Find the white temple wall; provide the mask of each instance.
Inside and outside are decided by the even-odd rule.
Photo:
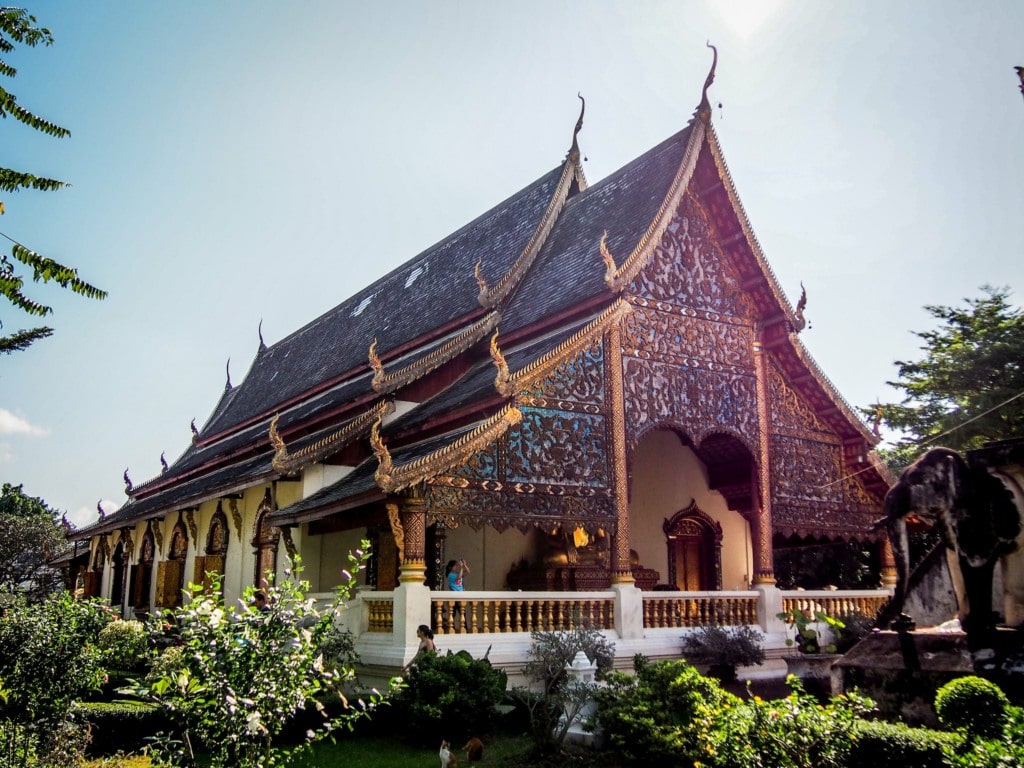
[[[669,583],[668,550],[663,524],[695,500],[698,507],[722,527],[722,588],[728,590],[747,590],[752,570],[752,550],[748,523],[737,511],[729,510],[723,495],[708,488],[707,470],[694,452],[673,432],[667,429],[650,432],[642,439],[633,456],[630,502],[630,546],[639,556],[641,565],[658,570],[660,583]]]

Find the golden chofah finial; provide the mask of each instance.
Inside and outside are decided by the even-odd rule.
[[[807,304],[807,296],[805,288],[801,280],[800,284],[801,290],[801,295],[798,301],[794,315],[795,317],[795,325],[794,330],[798,333],[806,327],[807,323],[804,312]]]
[[[876,407],[872,425],[872,434],[877,438],[881,439],[881,434],[880,429],[884,414],[883,407],[880,403],[876,401]]]
[[[570,157],[578,158],[580,154],[578,143],[578,135],[583,126],[585,110],[585,100],[579,91],[578,96],[581,102],[581,110],[577,121],[574,128],[571,147],[569,153]]]
[[[601,256],[606,268],[605,275],[605,281],[609,288],[614,288],[618,271],[613,256],[607,246],[607,230],[605,230],[600,240],[599,248]]]
[[[706,124],[710,121],[711,115],[711,107],[708,98],[708,90],[714,81],[718,55],[717,54],[717,48],[708,41],[705,45],[713,50],[713,62],[710,70],[706,78],[702,93],[702,98],[698,110],[698,115],[702,122]]]
[[[380,435],[380,428],[382,424],[382,420],[378,418],[371,428],[370,439],[371,447],[378,461],[379,466],[375,474],[377,478],[385,477],[389,476],[393,468],[392,460],[389,452]]]
[[[474,268],[474,277],[479,287],[479,298],[482,303],[487,296],[489,289],[488,284],[482,273],[482,259],[479,259]]]
[[[496,329],[491,338],[490,345],[490,354],[497,370],[495,381],[495,386],[497,390],[503,394],[506,394],[505,389],[508,383],[510,376],[508,365],[497,343],[499,333]]]

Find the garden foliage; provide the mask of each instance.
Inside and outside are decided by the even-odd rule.
[[[608,685],[596,691],[597,719],[609,748],[626,761],[638,764],[690,767],[707,756],[708,734],[712,732],[721,712],[738,704],[740,700],[722,689],[715,680],[701,676],[696,669],[682,660],[641,665],[635,676],[615,671],[606,677]]]
[[[579,626],[567,631],[546,631],[534,630],[527,663],[522,670],[531,687],[515,687],[511,693],[513,698],[528,714],[532,738],[541,752],[561,745],[573,720],[582,714],[593,698],[595,689],[593,684],[576,681],[567,674],[566,669],[581,650],[597,669],[597,676],[601,677],[611,670],[614,659],[614,645],[597,629]]]
[[[335,621],[335,609],[319,610],[312,599],[305,598],[309,583],[300,580],[301,564],[297,561],[285,580],[264,590],[269,597],[270,611],[260,611],[251,603],[253,588],[247,589],[238,605],[225,607],[216,575],[208,593],[201,585],[189,584],[190,599],[181,607],[156,613],[149,624],[151,633],[171,631],[182,648],[181,667],[165,658],[165,674],[138,686],[135,691],[158,703],[178,729],[175,735],[160,739],[154,747],[158,759],[176,765],[194,765],[194,751],[201,745],[208,754],[208,765],[244,768],[267,768],[286,764],[291,755],[369,712],[379,699],[379,694],[349,704],[337,715],[327,715],[317,697],[331,691],[343,696],[341,688],[351,677],[350,671],[326,664],[320,649]],[[311,706],[324,714],[322,719],[306,732],[306,739],[296,746],[281,745],[274,739],[299,712]],[[367,554],[361,550],[351,557],[353,572],[365,567]],[[349,595],[351,580],[339,587],[339,601]]]
[[[493,667],[487,658],[475,659],[465,650],[454,653],[421,655],[409,669],[404,681],[405,687],[396,694],[389,714],[411,741],[423,746],[436,746],[443,737],[454,743],[464,743],[467,738],[492,732],[498,713],[497,707],[504,700],[507,681],[506,673]]]
[[[758,630],[750,626],[729,627],[709,626],[696,629],[683,637],[682,653],[685,659],[694,664],[709,665],[712,676],[727,681],[735,678],[736,667],[759,665],[764,662],[763,636]]]
[[[826,705],[804,692],[798,679],[791,675],[786,681],[793,691],[787,698],[767,701],[757,697],[723,708],[721,719],[704,745],[703,765],[713,765],[719,768],[844,768],[848,765],[855,723],[874,706],[871,701],[852,693],[834,698]]]
[[[944,685],[937,691],[934,704],[936,714],[942,724],[951,729],[963,731],[969,738],[995,739],[1002,733],[1009,703],[1006,696],[996,684],[976,676],[966,676],[955,679]]]
[[[124,670],[142,670],[146,667],[148,646],[148,635],[143,622],[132,620],[116,620],[103,627],[98,636],[98,645],[103,653],[104,663],[109,669]]]
[[[72,765],[83,750],[87,736],[84,729],[75,724],[69,714],[73,702],[101,685],[103,677],[102,653],[97,644],[99,632],[114,617],[106,607],[95,601],[76,601],[66,592],[54,593],[41,602],[29,604],[21,592],[4,590],[0,594],[0,609],[4,613],[0,625],[0,685],[4,693],[0,700],[0,766]]]

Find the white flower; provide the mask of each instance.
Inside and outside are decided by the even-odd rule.
[[[250,714],[246,717],[246,728],[249,733],[255,733],[262,729],[261,718],[261,714],[257,711]]]

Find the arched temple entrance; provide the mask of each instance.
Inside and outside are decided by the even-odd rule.
[[[742,441],[728,434],[710,433],[697,444],[684,434],[667,425],[648,431],[642,436],[631,457],[630,477],[630,544],[643,564],[659,573],[658,582],[665,588],[687,590],[746,589],[750,583],[753,566],[749,515],[756,499],[752,453]]]

